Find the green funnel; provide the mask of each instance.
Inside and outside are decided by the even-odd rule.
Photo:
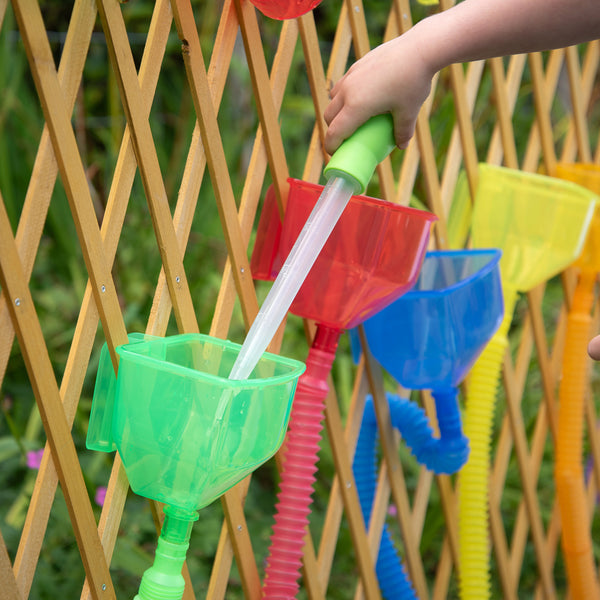
[[[182,571],[193,523],[197,518],[196,511],[210,503],[272,456],[283,442],[297,381],[305,368],[302,363],[273,354],[264,353],[247,380],[229,380],[228,375],[242,346],[234,343],[198,334],[179,335],[163,338],[132,334],[128,344],[115,348],[120,358],[117,378],[114,372],[106,344],[102,349],[93,400],[87,439],[87,448],[108,452],[118,449],[132,490],[140,495],[166,504],[164,521],[153,566],[144,573],[136,600],[180,600],[184,590]]]
[[[116,347],[120,358],[118,379],[114,374],[107,350],[102,353],[95,390],[87,440],[87,448],[104,451],[119,450],[131,487],[137,494],[186,510],[197,510],[207,505],[273,455],[281,444],[286,430],[297,380],[304,369],[303,363],[265,352],[247,380],[229,380],[228,375],[240,349],[238,344],[198,334],[186,334],[162,338],[132,335],[129,344]]]

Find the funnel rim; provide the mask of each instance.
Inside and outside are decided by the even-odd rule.
[[[425,260],[429,257],[447,256],[476,255],[481,255],[490,254],[490,260],[474,273],[463,279],[441,289],[431,290],[433,289],[417,289],[414,287],[405,294],[403,298],[410,299],[425,298],[433,296],[438,297],[450,294],[472,282],[475,277],[479,278],[485,276],[498,266],[503,252],[497,248],[477,248],[475,249],[445,250],[440,250],[428,251],[425,256]]]
[[[237,388],[246,388],[251,381],[253,386],[268,385],[275,385],[288,382],[298,378],[306,369],[305,364],[300,361],[269,352],[264,352],[260,360],[266,359],[274,363],[290,367],[290,372],[283,374],[275,375],[264,378],[249,378],[241,380],[236,380],[191,368],[177,363],[164,360],[151,356],[144,355],[134,351],[133,347],[139,350],[151,343],[155,343],[160,339],[165,345],[176,342],[183,342],[189,339],[199,341],[206,341],[216,346],[239,352],[241,345],[231,341],[202,334],[189,333],[191,334],[179,334],[150,340],[139,341],[134,344],[125,344],[115,347],[120,357],[126,356],[127,360],[146,366],[156,365],[157,370],[164,370],[168,364],[169,371],[182,375],[195,378],[201,377],[206,380],[223,385],[223,382],[227,382],[228,387]],[[131,349],[126,347],[131,345]]]
[[[412,214],[430,222],[434,222],[439,219],[435,213],[385,200],[362,194],[354,194],[348,202],[354,204],[358,203],[360,204],[379,205],[383,208],[389,209],[400,212]],[[314,190],[321,190],[325,187],[323,185],[305,181],[306,180],[290,177],[286,181],[292,186],[296,185],[305,186]]]
[[[585,204],[589,210],[589,204],[593,205],[600,199],[598,195],[591,190],[577,183],[568,180],[550,176],[540,173],[525,171],[518,169],[485,163],[479,163],[480,173],[485,171],[499,173],[524,180],[529,180],[530,183],[535,183],[550,184],[554,187],[570,192],[571,196],[570,200],[581,204]]]

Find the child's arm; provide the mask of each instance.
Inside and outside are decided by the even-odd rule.
[[[361,124],[375,114],[391,112],[394,118],[395,138],[399,147],[405,147],[413,134],[418,112],[430,91],[431,79],[436,72],[449,64],[568,46],[600,37],[600,0],[465,0],[452,8],[423,20],[403,35],[374,49],[354,64],[331,90],[331,101],[325,112],[325,119],[329,126],[325,141],[325,149],[330,153]]]
[[[600,334],[591,340],[588,346],[588,352],[591,358],[595,360],[600,361]]]

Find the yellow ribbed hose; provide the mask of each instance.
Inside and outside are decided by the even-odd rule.
[[[486,600],[490,595],[488,517],[488,486],[490,466],[490,453],[492,422],[494,414],[496,397],[504,354],[507,346],[507,335],[512,319],[517,291],[504,285],[505,314],[501,325],[472,368],[468,381],[464,427],[464,432],[470,443],[470,453],[468,461],[459,473],[458,493],[459,507],[459,579],[460,597],[464,600]]]
[[[595,272],[583,270],[576,289],[568,318],[559,395],[560,401],[555,471],[556,487],[562,523],[562,545],[572,600],[584,600],[600,597],[592,549],[589,514],[582,462],[584,402],[588,368],[587,345],[589,338],[595,279]]]

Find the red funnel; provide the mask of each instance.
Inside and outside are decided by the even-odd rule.
[[[290,308],[292,313],[335,329],[345,329],[354,327],[398,298],[415,284],[425,254],[432,223],[437,219],[433,214],[365,196],[353,196],[300,289]],[[253,254],[251,266],[255,278],[272,279],[290,251],[324,187],[290,178],[290,188],[286,213],[282,231],[277,229],[277,212],[273,199],[268,193],[259,226],[256,248],[261,250]]]
[[[290,307],[290,311],[299,316],[315,320],[318,324],[317,331],[306,360],[306,370],[299,380],[295,396],[282,460],[283,464],[274,525],[263,590],[264,600],[296,597],[303,548],[304,533],[308,520],[324,410],[324,400],[328,391],[327,380],[342,330],[357,325],[399,297],[415,284],[423,261],[434,215],[364,196],[353,195]],[[269,189],[261,215],[251,265],[254,278],[274,280],[324,187],[291,179],[285,221],[281,226],[273,192]]]

